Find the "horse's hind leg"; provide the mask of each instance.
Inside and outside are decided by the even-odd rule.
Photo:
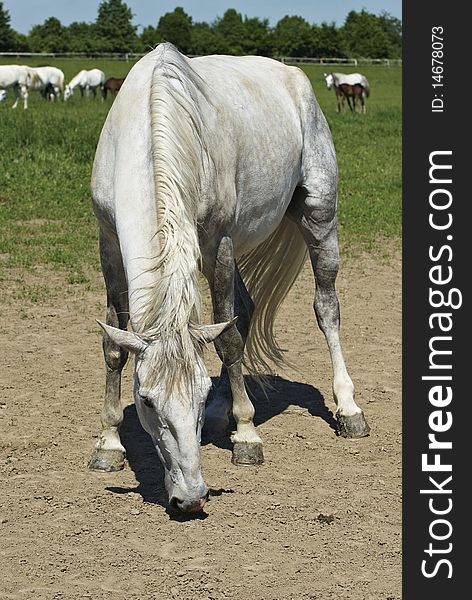
[[[23,86],[21,91],[22,93],[23,100],[24,104],[24,109],[25,111],[28,107],[28,88],[25,86]]]
[[[236,431],[232,434],[231,439],[234,444],[232,462],[238,465],[255,465],[263,463],[262,441],[255,428],[253,421],[255,411],[246,391],[242,370],[242,362],[245,340],[247,336],[252,308],[252,303],[237,270],[233,256],[233,248],[231,239],[225,236],[220,243],[217,255],[212,290],[215,322],[220,322],[232,319],[236,308],[238,319],[237,327],[232,327],[218,337],[214,344],[226,370],[223,374],[223,378],[227,376],[232,394],[232,410],[236,423]],[[218,401],[215,401],[215,409],[210,409],[210,420],[214,414],[218,414]]]
[[[308,248],[316,283],[314,308],[319,326],[326,338],[331,357],[333,372],[333,391],[337,409],[336,414],[339,434],[345,437],[363,437],[369,434],[370,428],[366,422],[362,411],[354,401],[354,387],[345,365],[339,337],[340,316],[338,299],[334,288],[339,264],[339,254],[336,227],[336,172],[334,167],[332,172],[298,190],[294,196],[290,209],[290,215],[296,222],[304,238]]]
[[[121,384],[121,373],[128,357],[128,353],[112,342],[109,336],[103,335],[103,350],[106,368],[105,396],[101,416],[102,431],[89,464],[89,468],[101,471],[114,471],[124,468],[125,449],[120,442],[119,428],[123,420],[123,411],[120,398]],[[127,285],[122,263],[118,242],[112,237],[100,231],[100,255],[107,292],[107,311],[106,324],[126,330],[129,317],[128,306]]]

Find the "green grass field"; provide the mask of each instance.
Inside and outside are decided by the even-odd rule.
[[[39,264],[66,270],[69,283],[86,281],[85,273],[90,267],[98,269],[97,226],[91,209],[89,184],[96,143],[112,101],[82,100],[78,91],[68,103],[45,103],[36,92],[30,93],[29,110],[24,112],[20,104],[15,111],[11,109],[12,95],[10,91],[7,101],[0,106],[0,258],[4,267],[32,267]],[[401,232],[401,68],[377,66],[339,69],[345,72],[362,71],[370,81],[372,93],[367,102],[367,115],[337,113],[334,92],[326,89],[323,77],[323,67],[312,66],[304,68],[311,80],[321,106],[331,127],[338,155],[340,179],[339,198],[340,237],[345,254],[355,247],[375,249],[385,237],[398,237]],[[62,68],[68,80],[82,68],[100,67],[107,76],[124,76],[133,64],[122,61],[111,61],[67,59],[52,59],[46,63]],[[32,59],[20,63],[38,66],[46,62]],[[21,62],[2,58],[1,63]]]

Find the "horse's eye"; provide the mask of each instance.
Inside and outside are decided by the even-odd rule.
[[[140,397],[142,401],[147,407],[151,408],[155,407],[154,406],[151,399],[147,396],[144,395],[144,396],[140,394]]]

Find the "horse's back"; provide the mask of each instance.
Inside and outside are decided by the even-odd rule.
[[[298,69],[267,58],[214,56],[186,59],[172,45],[162,45],[139,61],[130,71],[114,103],[102,132],[94,168],[94,194],[96,205],[105,209],[106,215],[131,214],[136,203],[140,203],[142,212],[151,211],[154,204],[154,186],[153,153],[163,137],[155,134],[151,120],[152,104],[159,95],[172,104],[183,93],[196,121],[202,122],[201,139],[208,162],[200,165],[202,185],[197,217],[209,240],[222,229],[230,232],[234,239],[236,252],[256,244],[270,234],[283,218],[296,186],[302,184],[314,157],[318,157],[320,164],[335,161],[329,129],[318,105],[308,78]],[[167,121],[169,129],[178,127],[179,119],[175,117]],[[168,87],[168,93],[153,84],[157,74],[160,85]],[[173,157],[169,154],[165,160],[172,161]]]
[[[87,75],[87,79],[90,85],[94,85],[94,86],[102,84],[105,82],[105,75],[103,71],[97,68],[95,68],[88,71],[86,71]]]
[[[26,68],[20,65],[0,65],[0,87],[8,87],[12,86],[16,84],[22,84],[26,82],[27,74]]]
[[[366,77],[360,73],[352,73],[348,74],[342,73],[333,73],[338,83],[338,85],[345,84],[353,86],[356,85],[361,85],[365,87],[369,85]]]

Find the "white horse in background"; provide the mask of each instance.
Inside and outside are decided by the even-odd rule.
[[[66,85],[64,95],[64,100],[68,100],[73,93],[73,90],[77,87],[79,87],[82,98],[84,96],[84,92],[89,93],[90,89],[95,97],[97,88],[99,88],[102,92],[105,80],[105,73],[97,68],[90,70],[82,70]]]
[[[356,109],[356,101],[359,100],[361,107],[361,112],[365,113],[365,98],[370,96],[370,88],[369,83],[366,77],[359,73],[346,74],[342,73],[324,73],[326,85],[328,90],[333,87],[336,95],[337,103],[337,110],[339,113],[346,99],[351,112]],[[351,106],[350,99],[352,97],[354,107]]]
[[[60,96],[64,91],[64,72],[58,68],[50,66],[44,66],[42,67],[36,67],[32,69],[36,72],[38,78],[35,83],[31,87],[31,89],[40,91],[45,94],[50,93],[53,100],[56,96]]]
[[[161,44],[132,67],[109,112],[98,143],[92,177],[93,206],[100,226],[100,257],[107,290],[107,324],[102,324],[104,331],[103,347],[107,370],[101,434],[89,466],[94,470],[111,471],[123,468],[125,451],[118,432],[124,416],[120,396],[121,373],[130,352],[135,356],[134,395],[140,422],[150,435],[165,471],[165,484],[171,505],[185,512],[201,511],[210,493],[201,472],[200,442],[203,420],[210,433],[223,434],[233,413],[237,426],[232,438],[234,464],[255,465],[263,462],[262,441],[253,423],[254,407],[246,391],[242,369],[243,352],[246,344],[245,364],[266,372],[271,361],[281,365],[284,356],[273,335],[274,316],[309,254],[316,281],[314,306],[318,323],[327,340],[333,367],[333,387],[339,433],[347,437],[362,437],[370,432],[362,411],[354,399],[354,387],[346,368],[339,338],[339,308],[335,288],[339,259],[336,225],[338,172],[335,151],[329,127],[314,95],[310,81],[301,70],[264,57],[209,56],[187,59],[171,44]],[[212,384],[203,360],[203,345],[214,340],[223,368],[219,384],[205,413],[205,402]],[[203,325],[200,319],[199,268],[210,284],[215,325]]]
[[[32,68],[26,66],[14,65],[0,65],[0,89],[5,90],[9,88],[12,88],[15,100],[12,108],[16,108],[20,97],[20,93],[23,100],[25,110],[28,106],[28,91],[31,85],[36,84],[38,76]]]

